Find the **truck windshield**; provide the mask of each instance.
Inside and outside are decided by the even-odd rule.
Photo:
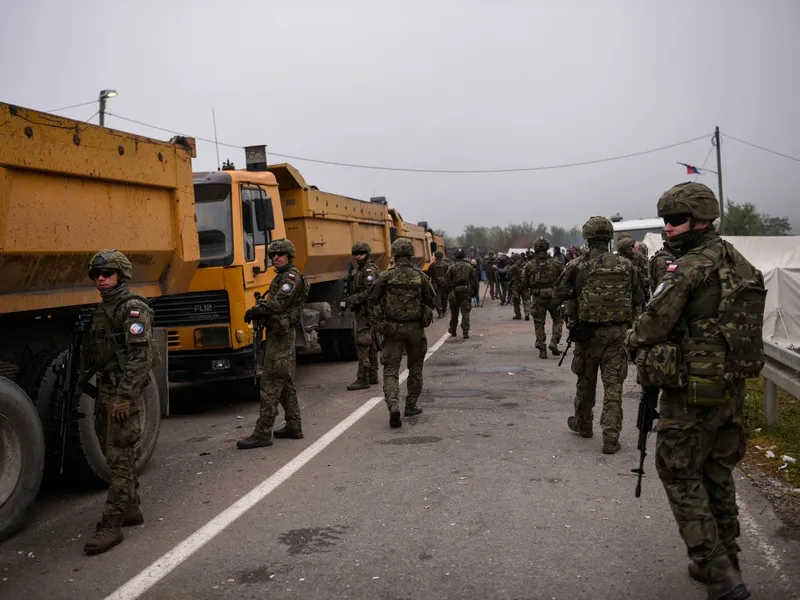
[[[200,267],[223,266],[230,265],[233,261],[233,238],[231,192],[231,186],[227,184],[195,184],[194,189],[200,250]]]

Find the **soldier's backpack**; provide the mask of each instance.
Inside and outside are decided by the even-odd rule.
[[[725,340],[727,347],[725,366],[725,374],[737,378],[750,378],[759,376],[765,362],[764,347],[762,334],[765,303],[767,292],[764,285],[762,273],[754,267],[728,242],[724,242],[725,251],[717,272],[720,282],[720,297],[717,324]]]
[[[577,285],[579,289],[578,302],[578,318],[580,322],[598,323],[625,323],[631,321],[632,300],[631,279],[627,260],[608,253],[594,259],[585,259],[584,267],[579,271]]]
[[[422,319],[422,289],[423,281],[421,271],[408,267],[397,267],[391,270],[383,304],[384,318],[395,321],[413,321]]]

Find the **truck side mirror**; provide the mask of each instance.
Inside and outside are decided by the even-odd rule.
[[[256,216],[257,228],[262,231],[268,231],[275,228],[273,207],[271,198],[264,195],[263,192],[256,202]]]
[[[437,243],[435,242],[431,242],[430,247],[431,245],[431,252],[435,253],[437,250]]]

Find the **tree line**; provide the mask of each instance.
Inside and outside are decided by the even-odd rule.
[[[532,247],[534,241],[540,237],[546,237],[552,245],[565,246],[580,245],[584,242],[579,226],[568,228],[553,225],[549,226],[542,223],[524,222],[520,224],[512,224],[505,227],[467,225],[461,235],[452,237],[442,230],[436,231],[445,238],[446,248],[468,248],[473,247],[477,249],[502,251],[509,248],[525,248]],[[738,204],[728,200],[725,217],[725,234],[734,236],[780,236],[792,234],[792,226],[787,217],[775,217],[759,212],[753,203]]]

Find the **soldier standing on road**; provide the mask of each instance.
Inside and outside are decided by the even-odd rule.
[[[352,248],[352,255],[356,258],[358,269],[353,278],[354,293],[345,299],[345,304],[354,310],[356,321],[356,348],[358,359],[358,369],[356,381],[346,387],[349,390],[369,389],[370,384],[378,384],[378,366],[377,345],[373,328],[373,319],[368,307],[368,300],[369,292],[380,273],[380,268],[371,260],[371,246],[366,242],[356,242]]]
[[[507,256],[501,253],[498,258],[497,262],[494,264],[493,269],[496,275],[498,292],[501,301],[499,306],[503,306],[510,301],[509,294],[509,287],[508,270],[510,265]]]
[[[622,424],[622,387],[627,374],[627,354],[624,343],[625,334],[632,320],[634,308],[641,303],[640,289],[637,272],[628,259],[609,252],[608,247],[613,235],[613,225],[606,217],[593,216],[583,225],[582,232],[589,246],[589,251],[569,263],[555,285],[554,295],[556,304],[576,298],[575,308],[578,314],[572,317],[575,323],[570,331],[570,337],[576,343],[570,370],[578,376],[575,401],[575,415],[568,418],[568,428],[586,438],[593,437],[593,408],[595,404],[597,373],[599,367],[603,384],[604,394],[601,424],[603,431],[603,453],[614,454],[619,448],[619,436]]]
[[[546,316],[549,312],[552,321],[552,333],[549,347],[553,356],[558,356],[562,353],[558,348],[562,333],[563,319],[558,313],[557,308],[559,303],[554,300],[553,289],[564,268],[562,263],[548,255],[549,241],[541,236],[534,244],[535,257],[527,263],[523,274],[523,285],[531,290],[532,304],[531,311],[533,315],[536,338],[535,346],[539,351],[539,359],[547,359],[547,349],[545,326]]]
[[[522,314],[520,308],[520,304],[522,304],[526,321],[530,321],[530,302],[529,293],[525,285],[523,276],[526,263],[526,255],[522,254],[514,257],[514,261],[508,272],[512,283],[511,296],[514,313],[513,319],[518,320],[522,319]]]
[[[671,249],[665,229],[662,229],[661,235],[663,243],[663,247],[657,251],[650,260],[649,265],[651,290],[651,294],[654,292],[657,286],[667,273],[668,267],[677,259],[678,254]]]
[[[460,311],[461,315],[461,326],[464,340],[469,338],[471,303],[471,298],[477,295],[479,284],[475,269],[466,260],[464,250],[458,249],[455,255],[456,260],[447,271],[445,279],[445,285],[449,295],[451,312],[449,332],[453,337],[457,336],[457,329]]]
[[[637,270],[641,290],[642,302],[645,302],[650,290],[648,267],[647,259],[641,253],[634,251],[635,241],[628,235],[623,233],[619,236],[617,244],[618,252],[632,263]],[[637,307],[637,316],[642,312],[643,304]]]
[[[497,274],[494,265],[496,264],[497,260],[493,251],[489,251],[485,264],[487,283],[489,286],[489,294],[491,299],[494,300],[499,294],[497,280]]]
[[[739,600],[750,596],[741,576],[738,558],[740,549],[736,541],[740,533],[733,470],[745,454],[745,439],[742,426],[746,378],[758,376],[764,361],[762,333],[765,294],[762,274],[735,249],[718,235],[711,224],[719,215],[719,204],[712,190],[701,183],[685,182],[665,191],[657,203],[658,215],[664,219],[670,248],[679,255],[655,290],[644,314],[634,324],[626,339],[629,348],[635,352],[641,381],[649,381],[655,366],[662,381],[673,383],[661,392],[655,464],[690,558],[689,575],[707,585],[708,600]],[[673,345],[677,362],[649,361],[648,356]]]
[[[260,411],[253,433],[247,438],[237,441],[238,449],[248,449],[271,446],[274,438],[303,439],[300,410],[294,380],[295,346],[295,327],[299,320],[303,306],[309,292],[309,285],[292,261],[296,255],[295,245],[289,239],[281,238],[271,242],[268,247],[268,255],[277,271],[266,295],[257,305],[247,310],[243,319],[248,323],[258,319],[264,323],[266,335],[264,366],[260,384]],[[273,433],[273,428],[278,412],[278,403],[284,408],[286,425]]]
[[[409,373],[407,381],[408,392],[404,412],[404,416],[413,416],[422,413],[417,403],[422,391],[422,371],[427,348],[425,329],[432,322],[433,310],[437,308],[437,296],[427,275],[412,265],[413,245],[409,239],[400,237],[391,244],[392,255],[395,260],[395,267],[381,273],[370,292],[369,301],[370,310],[378,309],[381,316],[379,327],[384,336],[384,345],[381,355],[383,370],[385,400],[390,414],[390,428],[402,427],[399,405],[399,373],[403,352],[407,354],[407,366]]]
[[[436,292],[440,308],[438,312],[438,318],[445,317],[447,310],[447,291],[445,283],[445,275],[451,264],[449,260],[444,256],[442,251],[435,251],[435,261],[429,266],[427,271]]]
[[[107,497],[94,537],[85,544],[84,553],[91,555],[103,553],[123,541],[122,526],[137,525],[144,522],[140,504],[135,448],[142,435],[142,411],[144,391],[149,381],[149,372],[159,359],[152,331],[153,315],[145,299],[130,292],[127,282],[132,278],[132,264],[124,254],[116,250],[101,250],[90,260],[88,273],[101,295],[102,302],[92,315],[91,330],[84,349],[90,370],[97,369],[97,394],[94,417],[96,433],[101,447],[104,451],[111,476]]]

